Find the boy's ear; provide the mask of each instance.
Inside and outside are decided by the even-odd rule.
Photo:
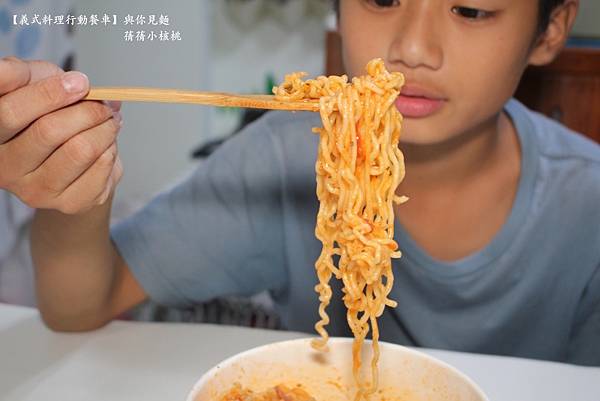
[[[565,0],[564,3],[556,7],[551,14],[547,29],[538,36],[529,57],[529,64],[538,66],[550,63],[557,56],[564,46],[575,20],[579,5],[579,0]]]

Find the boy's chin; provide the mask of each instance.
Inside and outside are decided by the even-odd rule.
[[[448,140],[450,134],[444,132],[438,128],[429,125],[423,120],[414,121],[413,119],[405,118],[402,124],[402,129],[400,139],[401,145],[427,146],[440,144]]]
[[[443,143],[445,141],[441,140],[429,140],[425,138],[419,138],[415,139],[409,138],[404,138],[400,140],[400,147],[407,146],[414,147],[412,148],[419,147],[426,147],[438,145]]]

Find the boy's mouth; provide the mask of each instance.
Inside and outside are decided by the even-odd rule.
[[[443,106],[445,102],[444,98],[426,89],[413,85],[407,85],[402,88],[401,94],[398,97],[395,102],[397,108],[402,115],[407,118],[423,118],[433,114]]]

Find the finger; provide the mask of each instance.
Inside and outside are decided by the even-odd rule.
[[[64,70],[55,64],[49,62],[38,60],[32,61],[26,61],[30,69],[31,73],[31,78],[29,83],[34,83],[42,80],[52,76],[58,76],[64,74]]]
[[[55,200],[58,206],[57,209],[66,214],[74,214],[86,211],[97,205],[99,200],[106,189],[107,183],[110,178],[117,159],[117,149],[116,144],[113,144],[95,161],[91,167],[74,182]]]
[[[6,143],[0,151],[4,157],[6,165],[12,166],[14,176],[20,177],[32,172],[36,169],[58,148],[74,136],[84,131],[102,124],[115,116],[111,109],[99,102],[85,101],[44,116],[36,121],[16,138]]]
[[[122,106],[122,102],[120,101],[103,101],[104,105],[105,104],[113,110],[113,111],[118,112],[121,110]]]
[[[76,135],[61,146],[37,169],[25,178],[32,183],[38,183],[47,193],[59,194],[80,177],[109,148],[114,144],[120,125],[115,119],[110,119],[100,125]]]
[[[4,95],[4,94],[15,90],[28,84],[31,78],[31,71],[26,62],[12,57],[0,59],[0,96]]]
[[[0,143],[6,142],[34,121],[44,115],[76,102],[85,96],[89,88],[89,80],[84,74],[77,72],[70,72],[57,76],[53,76],[20,88],[0,97]]]
[[[0,60],[0,96],[29,84],[33,83],[51,76],[62,74],[63,70],[54,64],[43,61],[24,61],[14,57],[7,57]]]
[[[105,203],[109,198],[122,178],[123,170],[121,160],[117,152],[117,157],[109,178],[107,181],[106,186],[104,191],[96,200],[96,204],[101,205]]]

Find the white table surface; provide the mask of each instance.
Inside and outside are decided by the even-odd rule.
[[[114,322],[95,332],[79,334],[53,333],[43,325],[36,310],[0,304],[0,401],[40,400],[44,401],[103,400],[184,401],[188,392],[202,374],[223,359],[246,349],[271,342],[303,337],[307,334],[210,325],[162,323]],[[492,400],[505,401],[530,400],[557,401],[600,401],[600,369],[523,359],[433,350],[422,350],[454,366],[468,375],[479,384]]]

